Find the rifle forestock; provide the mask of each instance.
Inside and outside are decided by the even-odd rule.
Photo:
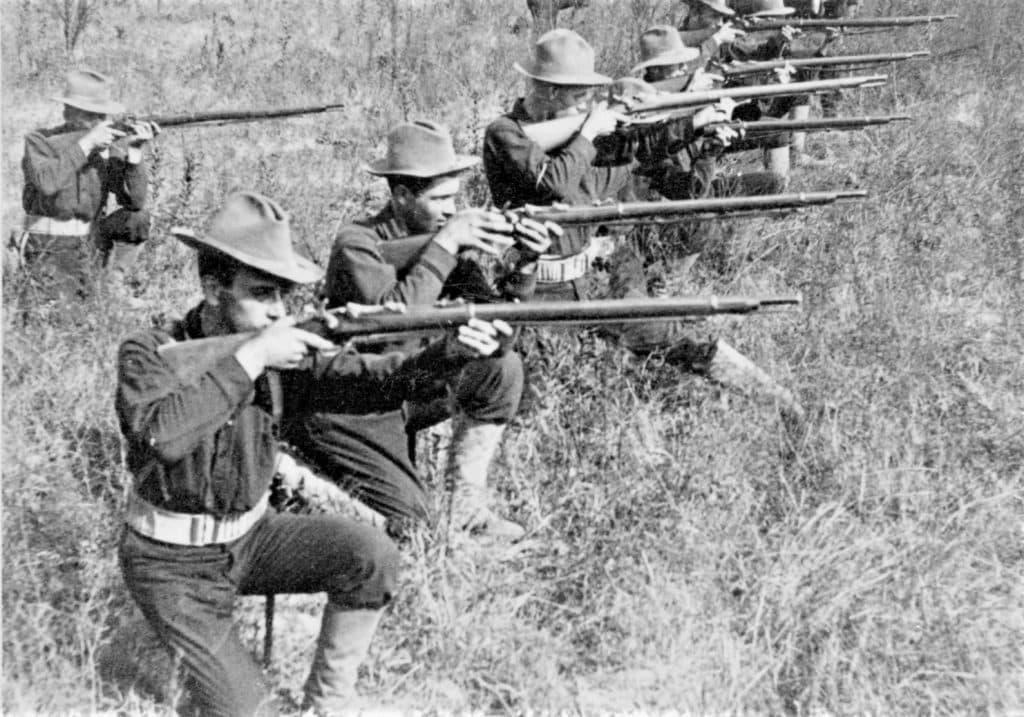
[[[957,15],[946,15],[891,16],[870,18],[827,19],[823,18],[805,19],[794,18],[788,19],[756,19],[750,18],[735,20],[736,24],[743,29],[749,31],[780,30],[785,27],[807,30],[825,30],[829,28],[884,28],[923,25],[956,19]]]

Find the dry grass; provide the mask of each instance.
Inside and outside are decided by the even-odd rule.
[[[797,189],[855,184],[871,189],[872,199],[856,206],[742,225],[728,244],[714,247],[685,289],[722,292],[802,290],[803,311],[728,322],[723,329],[733,342],[797,391],[814,418],[799,436],[785,431],[772,410],[654,365],[633,364],[596,339],[565,340],[548,374],[547,401],[513,427],[494,475],[515,516],[531,528],[529,542],[505,554],[448,551],[442,542],[410,546],[400,599],[384,624],[362,685],[387,705],[424,711],[961,714],[1003,714],[1024,711],[1024,227],[1023,19],[1013,0],[876,3],[879,12],[960,11],[961,19],[938,30],[858,37],[857,51],[928,45],[934,53],[977,48],[899,70],[891,86],[846,98],[848,113],[908,112],[914,123],[828,140],[835,167],[797,175]],[[361,171],[391,124],[410,116],[448,122],[462,151],[477,151],[482,129],[519,90],[510,63],[527,52],[528,39],[505,30],[526,7],[493,0],[318,2],[246,0],[176,3],[110,2],[79,44],[82,61],[116,76],[128,105],[156,113],[202,108],[346,101],[344,115],[216,129],[167,131],[155,155],[154,239],[142,265],[145,298],[170,315],[195,301],[192,259],[166,233],[172,223],[201,225],[228,190],[246,186],[274,196],[293,212],[302,246],[323,261],[334,225],[382,198],[384,187]],[[7,713],[169,713],[169,668],[121,586],[114,555],[125,481],[112,405],[114,347],[148,318],[96,300],[20,326],[11,290],[4,294],[3,707]],[[37,3],[7,1],[2,8],[4,225],[17,221],[22,133],[58,118],[52,95],[67,64],[60,34]],[[629,67],[633,40],[651,20],[672,15],[667,4],[604,1],[570,19],[599,49],[599,64],[613,73]],[[315,599],[281,599],[273,677],[286,700],[296,700],[316,628]],[[260,600],[241,609],[248,637],[259,646]],[[467,201],[484,201],[484,185],[471,180]]]

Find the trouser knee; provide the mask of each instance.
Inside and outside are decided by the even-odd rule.
[[[524,386],[524,372],[522,359],[517,353],[507,352],[500,357],[480,359],[470,362],[461,373],[455,385],[455,401],[461,412],[478,421],[497,423],[505,423],[515,415],[518,409]]]
[[[375,528],[360,524],[349,528],[344,537],[347,554],[358,563],[354,572],[350,564],[339,564],[336,576],[327,582],[326,591],[330,600],[337,605],[354,609],[381,609],[391,602],[397,590],[400,555],[398,549],[393,542]]]
[[[665,352],[665,361],[691,373],[703,374],[707,372],[717,350],[717,339],[712,336],[708,336],[703,339],[691,337],[686,337],[678,341]]]

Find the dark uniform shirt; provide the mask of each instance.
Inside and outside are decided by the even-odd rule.
[[[532,123],[520,98],[510,112],[491,123],[485,132],[483,162],[493,201],[498,206],[520,207],[526,204],[549,205],[557,201],[572,205],[587,205],[599,200],[612,199],[631,188],[633,173],[642,166],[650,168],[654,188],[666,197],[690,196],[691,188],[685,173],[663,171],[664,161],[683,151],[695,157],[699,152],[689,118],[629,132],[619,132],[596,139],[593,143],[577,133],[566,145],[548,152],[529,138],[522,126]],[[577,254],[585,248],[593,229],[566,227],[562,238],[553,240],[551,252],[563,256]]]
[[[125,152],[114,144],[105,160],[98,151],[86,156],[78,143],[87,131],[63,126],[28,133],[25,140],[25,152],[22,164],[25,182],[22,201],[25,213],[60,220],[77,219],[87,221],[95,220],[103,208],[110,194],[114,195],[120,206],[132,210],[143,210],[146,200],[147,172],[144,161],[134,164],[128,162]]]
[[[127,339],[119,349],[116,406],[122,432],[127,440],[127,465],[135,477],[135,489],[146,502],[177,512],[222,515],[251,510],[266,493],[273,475],[277,449],[278,415],[295,416],[315,411],[338,410],[357,413],[398,406],[404,400],[414,396],[438,375],[454,374],[467,361],[442,342],[411,358],[400,354],[374,355],[341,352],[331,357],[311,356],[298,370],[264,373],[254,383],[231,353],[213,362],[191,380],[184,380],[158,351],[160,345],[201,336],[199,306],[166,330],[149,330]],[[280,392],[272,390],[276,376],[280,378]],[[274,396],[279,394],[281,411],[275,410]]]

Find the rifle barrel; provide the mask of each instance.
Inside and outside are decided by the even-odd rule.
[[[755,62],[736,62],[717,67],[716,71],[728,78],[769,72],[788,65],[795,68],[822,67],[869,66],[929,57],[930,51],[919,51],[895,53],[868,54],[839,56],[783,59]]]
[[[737,20],[737,25],[748,31],[780,30],[784,27],[790,27],[807,30],[834,28],[884,28],[922,25],[936,23],[957,18],[957,15],[919,15],[915,16],[900,16],[865,18],[827,19],[823,18],[805,19],[796,18],[770,19],[758,19],[750,18]]]
[[[667,217],[685,217],[702,214],[719,214],[735,212],[751,212],[831,204],[840,199],[864,198],[868,194],[860,189],[840,192],[809,192],[721,198],[618,203],[613,205],[559,209],[530,206],[523,208],[524,214],[538,221],[552,221],[561,225],[573,225],[622,222],[637,223],[644,220],[665,221]]]
[[[719,89],[702,92],[690,92],[668,93],[632,108],[628,114],[636,114],[661,110],[703,106],[714,103],[723,98],[742,99],[761,98],[808,94],[860,87],[871,87],[886,83],[887,75],[866,75],[854,77],[791,83]]]
[[[608,300],[473,304],[461,304],[437,308],[411,307],[400,313],[374,313],[355,319],[339,317],[338,325],[328,332],[336,340],[368,335],[455,328],[473,318],[488,320],[500,319],[513,324],[584,324],[668,319],[717,314],[747,314],[765,306],[799,305],[802,299],[798,294],[760,297],[726,296],[612,299]]]
[[[200,112],[178,115],[151,116],[139,118],[145,121],[154,121],[162,127],[167,127],[218,122],[241,122],[319,113],[345,109],[343,104],[329,104],[311,106],[265,110],[259,109]]]
[[[887,115],[880,116],[817,118],[802,120],[769,120],[747,121],[733,121],[717,123],[703,129],[704,133],[719,127],[726,127],[749,134],[763,134],[802,131],[852,130],[872,126],[882,125],[897,121],[907,121],[913,119],[908,115]]]

